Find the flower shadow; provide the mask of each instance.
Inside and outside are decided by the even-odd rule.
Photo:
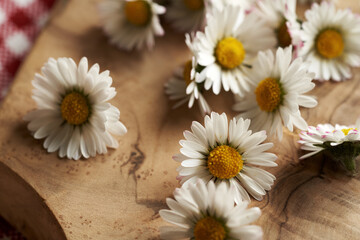
[[[139,51],[131,51],[119,50],[115,45],[111,44],[101,28],[95,26],[90,28],[75,40],[79,42],[78,45],[83,56],[89,57],[90,62],[97,63],[101,66],[106,66],[111,72],[117,70],[121,71],[123,69],[132,69],[136,71],[137,64],[143,60],[143,54]]]

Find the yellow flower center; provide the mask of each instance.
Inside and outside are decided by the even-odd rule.
[[[183,0],[183,2],[186,7],[187,8],[194,11],[200,10],[204,8],[204,1],[202,0]]]
[[[126,1],[125,4],[125,15],[128,22],[134,25],[139,26],[143,26],[147,24],[150,20],[151,17],[150,4],[143,0],[136,0],[134,1]]]
[[[349,128],[345,129],[341,129],[341,130],[344,134],[346,137],[350,131],[355,129],[353,128]]]
[[[286,26],[286,21],[283,21],[280,25],[276,32],[277,34],[278,45],[283,48],[287,47],[287,46],[291,45],[291,37],[288,31],[287,24]]]
[[[213,218],[214,217],[207,216],[196,223],[194,230],[194,234],[195,240],[224,240],[226,237],[226,232],[224,227],[222,223]]]
[[[87,121],[90,113],[88,102],[86,97],[80,93],[76,92],[71,92],[65,96],[61,103],[61,110],[62,118],[68,122],[68,124],[75,125],[80,125]]]
[[[185,80],[186,85],[189,85],[191,82],[191,75],[192,65],[192,61],[190,60],[188,61],[187,61],[184,67],[183,74],[184,82]]]
[[[215,51],[215,54],[217,61],[223,68],[228,69],[232,69],[239,66],[243,61],[246,53],[241,42],[238,40],[232,37],[228,37],[223,39],[217,44]]]
[[[344,48],[344,43],[342,35],[338,31],[330,29],[328,29],[323,31],[317,36],[316,41],[316,47],[317,51],[322,57],[330,59],[336,58],[342,55]]]
[[[239,152],[235,149],[229,146],[225,145],[221,145],[213,149],[210,153],[208,157],[207,165],[209,170],[212,175],[220,179],[229,179],[234,177],[242,170],[243,166],[243,162],[242,157]]]
[[[266,78],[259,83],[255,91],[256,99],[257,102],[261,110],[268,112],[271,112],[275,110],[281,104],[283,95],[280,84],[276,79],[272,78]]]

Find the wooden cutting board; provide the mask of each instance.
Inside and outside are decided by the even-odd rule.
[[[34,47],[21,68],[8,95],[0,107],[0,214],[30,239],[159,239],[159,226],[166,224],[159,216],[158,211],[166,207],[165,198],[171,196],[175,188],[179,186],[175,178],[178,164],[171,159],[172,155],[179,152],[180,147],[178,143],[184,130],[189,129],[193,119],[202,122],[202,118],[197,109],[189,110],[185,107],[173,111],[162,87],[175,68],[190,57],[182,34],[177,34],[168,29],[165,37],[157,39],[154,51],[130,52],[120,51],[109,44],[99,25],[96,0],[69,0],[59,2],[53,13],[51,20],[37,40]],[[58,158],[56,153],[49,154],[42,147],[43,141],[33,140],[22,117],[36,107],[31,98],[31,79],[49,57],[72,57],[77,63],[82,56],[87,56],[90,64],[99,63],[102,70],[110,69],[118,94],[112,103],[121,110],[121,120],[128,128],[128,134],[119,138],[120,148],[90,159],[76,161]],[[299,149],[297,134],[286,132],[282,143],[274,140],[275,146],[272,150],[279,156],[277,169],[269,169],[277,178],[274,186],[262,202],[253,201],[251,205],[261,207],[263,214],[257,223],[264,229],[264,239],[360,239],[360,177],[349,178],[337,171],[335,166],[321,156],[303,161],[297,160],[302,153]],[[332,123],[353,124],[360,115],[360,70],[355,70],[352,80],[341,83],[328,82],[319,84],[311,94],[317,96],[319,103],[318,108],[301,111],[310,125],[328,122]],[[232,99],[230,94],[209,97],[214,110],[234,115],[231,109]],[[353,0],[343,4],[351,4],[359,10],[358,1]]]

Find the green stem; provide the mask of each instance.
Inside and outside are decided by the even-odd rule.
[[[360,152],[360,148],[357,145],[359,144],[355,144],[351,142],[344,142],[344,143],[334,147],[328,149],[336,161],[338,161],[341,165],[350,175],[354,176],[356,173],[356,161],[355,161]]]
[[[356,173],[356,160],[355,162],[356,156],[345,156],[340,159],[340,161],[341,163],[347,171],[353,175]]]

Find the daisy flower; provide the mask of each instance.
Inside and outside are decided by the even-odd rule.
[[[165,16],[170,22],[172,22],[174,27],[178,30],[182,32],[188,32],[202,29],[205,25],[205,16],[206,12],[205,5],[207,0],[172,0],[167,8],[167,12]]]
[[[319,124],[317,127],[309,126],[307,130],[308,131],[301,131],[300,136],[300,140],[298,141],[301,145],[302,143],[301,149],[305,150],[310,152],[306,154],[299,158],[302,159],[307,158],[316,154],[326,149],[321,145],[325,142],[326,137],[330,137],[330,136],[335,129],[331,124]]]
[[[169,95],[170,100],[180,100],[172,108],[176,108],[187,102],[188,102],[188,108],[192,108],[195,100],[198,100],[198,104],[201,112],[203,115],[210,114],[211,110],[207,102],[202,94],[203,86],[202,84],[197,82],[195,79],[204,78],[203,74],[201,74],[195,70],[199,68],[195,57],[192,57],[192,59],[186,62],[185,65],[177,69],[176,70],[173,77],[165,85],[165,93]],[[190,34],[186,34],[185,38],[186,36],[185,43],[192,52],[194,47],[192,43]],[[198,82],[202,82],[203,80],[199,79],[201,80]]]
[[[33,98],[37,105],[37,109],[27,114],[24,119],[29,122],[28,128],[33,134],[36,139],[45,139],[43,146],[49,152],[54,152],[59,150],[59,156],[77,160],[81,157],[89,158],[94,157],[97,153],[102,154],[107,152],[107,147],[117,148],[118,144],[111,134],[122,135],[127,132],[126,127],[119,121],[120,111],[115,107],[108,103],[116,94],[115,88],[111,87],[112,79],[109,75],[109,71],[99,72],[99,65],[95,64],[88,71],[88,63],[87,58],[83,57],[78,65],[70,58],[62,58],[56,59],[50,58],[41,69],[43,75],[37,74],[32,82],[34,87],[33,94]]]
[[[307,71],[309,65],[303,63],[301,57],[292,61],[292,47],[284,48],[278,48],[276,55],[270,50],[258,53],[258,58],[249,72],[248,75],[252,82],[251,88],[249,94],[244,98],[236,97],[237,103],[233,106],[233,110],[241,112],[238,117],[251,119],[252,123],[251,128],[256,131],[262,130],[266,130],[269,136],[276,134],[281,141],[283,133],[283,125],[293,132],[293,126],[303,130],[307,129],[307,123],[302,117],[299,110],[299,106],[310,108],[317,106],[317,101],[312,97],[303,95],[315,87],[315,85],[312,81],[314,74]]]
[[[179,68],[174,72],[174,76],[170,79],[168,83],[165,84],[165,91],[169,96],[170,100],[179,100],[172,108],[176,108],[182,105],[187,102],[188,104],[188,108],[192,108],[195,100],[198,100],[199,109],[203,115],[210,114],[211,110],[206,100],[202,94],[202,87],[200,84],[196,83],[195,79],[199,73],[195,73],[196,63],[195,57],[193,59],[186,62],[184,66]]]
[[[197,32],[194,42],[194,54],[197,58],[199,65],[203,66],[206,78],[204,86],[207,91],[212,87],[214,94],[219,94],[222,86],[226,92],[230,90],[234,93],[242,95],[249,90],[249,82],[244,74],[244,69],[248,68],[258,51],[274,47],[276,44],[276,39],[271,29],[254,13],[246,14],[240,6],[236,5],[232,6],[228,5],[221,11],[215,8],[211,13],[207,15],[207,25],[205,29],[205,33]]]
[[[303,46],[303,42],[301,39],[301,23],[298,19],[290,18],[289,18],[286,23],[287,31],[291,39],[291,44],[293,47],[293,57],[294,59],[298,57],[298,50],[302,48]]]
[[[263,234],[261,226],[249,225],[261,216],[261,210],[257,207],[247,209],[248,202],[244,201],[234,205],[234,198],[235,192],[233,187],[229,187],[224,182],[217,185],[210,181],[207,185],[202,181],[199,181],[195,184],[190,184],[187,189],[183,187],[175,190],[174,195],[175,200],[170,198],[165,199],[170,210],[160,210],[159,215],[166,221],[177,226],[164,226],[160,228],[160,237],[163,239],[185,239],[208,240],[242,239],[253,240],[258,240],[262,239]]]
[[[257,3],[258,9],[258,13],[266,22],[273,30],[276,35],[277,41],[277,45],[284,48],[292,45],[292,39],[289,33],[287,25],[290,22],[294,24],[297,23],[296,6],[296,0],[259,0]],[[298,44],[294,41],[295,45]]]
[[[225,113],[220,114],[212,112],[210,117],[205,116],[205,127],[198,122],[194,121],[191,127],[192,131],[184,131],[185,140],[180,140],[181,149],[179,154],[173,157],[175,161],[181,162],[181,166],[177,170],[179,174],[180,183],[185,186],[200,179],[206,182],[214,181],[217,184],[224,182],[236,188],[235,202],[240,202],[244,199],[250,201],[249,192],[256,200],[261,200],[262,196],[266,194],[266,190],[270,190],[275,178],[273,175],[264,170],[254,166],[254,165],[270,167],[278,166],[275,162],[277,156],[271,153],[264,152],[272,147],[273,143],[262,143],[267,137],[265,131],[257,132],[253,134],[248,128],[250,124],[250,120],[237,119],[232,119],[229,124]]]
[[[351,77],[351,71],[350,67],[360,66],[360,45],[357,43],[360,38],[360,18],[352,13],[350,9],[337,10],[333,4],[323,1],[320,5],[316,3],[312,5],[312,8],[305,13],[306,20],[303,24],[303,30],[300,32],[304,45],[299,51],[299,55],[306,60],[311,61],[311,65],[309,66],[309,70],[316,73],[315,78],[321,80],[328,80],[332,79],[336,81],[344,80]]]
[[[337,124],[334,126],[330,124],[320,124],[316,126],[318,127],[309,126],[308,130],[300,133],[300,138],[299,143],[302,144],[301,149],[310,152],[299,158],[302,159],[307,158],[316,154],[323,151],[330,155],[333,159],[341,164],[343,168],[353,174],[355,173],[356,169],[355,159],[360,153],[360,133],[358,129],[360,129],[360,120],[358,120],[354,126],[346,126]]]
[[[145,45],[150,49],[154,46],[154,35],[159,36],[163,36],[164,31],[160,24],[158,15],[165,13],[165,8],[153,2],[153,0],[106,0],[101,3],[99,7],[105,33],[110,37],[110,42],[122,49],[130,50],[135,48],[139,50]]]

